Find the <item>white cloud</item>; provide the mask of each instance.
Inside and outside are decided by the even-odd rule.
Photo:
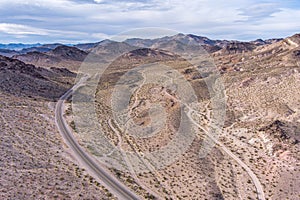
[[[109,38],[110,36],[106,34],[102,33],[94,33],[90,35],[93,37],[93,38],[103,40]]]
[[[0,17],[3,22],[0,27],[0,31],[7,34],[16,35],[40,35],[41,40],[46,35],[51,37],[49,42],[59,40],[73,40],[74,42],[81,40],[92,40],[101,39],[129,29],[148,27],[158,27],[178,30],[180,32],[197,34],[222,39],[254,39],[258,37],[280,37],[292,34],[299,29],[298,23],[300,20],[299,8],[295,7],[291,8],[287,7],[288,3],[272,3],[275,1],[267,0],[262,1],[254,0],[233,0],[229,1],[217,0],[213,1],[209,0],[200,0],[190,1],[187,3],[181,0],[140,0],[136,1],[130,0],[116,0],[112,1],[106,0],[33,0],[29,1],[19,0],[12,1],[8,0],[0,0]]]
[[[48,34],[46,30],[35,28],[28,26],[17,24],[0,23],[0,31],[8,34],[17,35],[46,35]]]
[[[66,35],[75,36],[86,36],[89,34],[82,32],[71,31],[57,30],[45,29],[37,28],[29,26],[18,24],[12,24],[4,23],[0,23],[0,31],[8,34],[17,35],[41,35],[41,36],[53,34],[59,36],[59,35],[63,35],[68,36]]]

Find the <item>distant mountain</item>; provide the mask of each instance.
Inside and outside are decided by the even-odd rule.
[[[25,48],[37,47],[43,45],[39,43],[33,44],[29,44],[15,43],[11,43],[9,44],[0,44],[0,49],[18,50],[21,50]]]
[[[281,39],[275,39],[265,40],[259,39],[254,41],[246,42],[235,41],[221,40],[213,40],[206,37],[189,34],[186,35],[181,33],[173,36],[168,36],[160,38],[154,39],[146,39],[134,38],[123,41],[134,46],[152,48],[160,48],[164,46],[168,43],[176,41],[177,45],[183,44],[191,46],[195,46],[199,45],[203,47],[208,53],[212,53],[223,49],[223,52],[230,53],[237,53],[241,52],[250,51],[257,47],[262,45],[271,44],[283,40]]]
[[[34,52],[30,52],[23,54],[16,55],[11,58],[17,59],[28,64],[33,64],[37,66],[44,67],[50,67],[50,65],[56,65],[54,64],[60,61],[60,59],[56,58],[53,56],[48,55],[48,54],[35,51]]]
[[[243,49],[236,50],[238,51],[249,50],[249,47],[252,46],[250,49],[252,49],[258,46],[270,44],[278,42],[283,39],[270,39],[266,40],[258,39],[247,43],[238,41],[218,40],[213,40],[206,37],[189,34],[184,34],[180,33],[172,36],[167,36],[160,38],[153,39],[149,39],[133,38],[127,39],[123,42],[133,46],[144,48],[158,48],[168,42],[173,41],[177,41],[184,44],[191,45],[201,45],[206,50],[210,53],[212,53],[224,48],[228,50],[233,48],[233,46],[237,47],[237,45]],[[31,52],[35,52],[46,53],[54,49],[59,46],[65,46],[74,47],[83,51],[88,52],[92,51],[94,48],[98,48],[100,46],[104,46],[113,42],[113,41],[107,39],[102,41],[93,43],[84,43],[73,45],[64,45],[59,43],[49,44],[39,44],[41,43],[33,44],[13,44],[0,44],[0,49],[5,49],[0,51],[0,55],[9,56],[9,57],[20,54],[25,54]],[[3,50],[11,50],[11,52],[5,51]],[[231,53],[235,51],[230,50]]]
[[[34,51],[38,52],[42,52],[44,53],[52,50],[59,46],[64,45],[59,43],[55,43],[53,44],[44,44],[40,46],[33,47],[27,48],[21,49],[23,50],[18,51],[19,54],[22,54],[30,52],[34,52]]]
[[[216,42],[207,38],[207,37],[198,36],[190,34],[186,35],[181,33],[173,36],[168,36],[160,38],[154,39],[140,39],[138,38],[128,39],[123,42],[125,42],[131,45],[135,46],[150,47],[154,47],[158,46],[162,43],[165,43],[171,41],[178,41],[184,44],[193,45],[191,44],[198,45],[206,45],[206,44],[210,45],[214,45]]]
[[[270,39],[266,40],[258,39],[254,41],[249,42],[256,45],[263,45],[270,44],[281,41],[282,40],[284,40],[280,38],[278,39]]]
[[[90,53],[97,55],[97,60],[106,62],[117,55],[119,56],[123,54],[139,48],[146,48],[167,50],[167,51],[172,52],[187,51],[186,47],[189,46],[188,51],[199,52],[203,53],[207,52],[211,54],[216,53],[222,55],[231,55],[248,52],[257,51],[255,50],[261,51],[261,48],[270,45],[274,45],[285,40],[281,39],[272,39],[266,40],[258,39],[253,41],[247,42],[223,40],[213,40],[206,37],[189,34],[180,34],[153,39],[148,39],[134,38],[128,39],[123,42],[117,42],[109,40],[105,40],[93,43],[86,43],[70,46],[57,43],[51,44],[37,44],[17,51],[15,50],[0,50],[0,55],[11,57],[18,59],[28,64],[32,64],[41,67],[49,68],[53,66],[61,68],[67,68],[73,71],[76,71],[87,56]],[[294,52],[294,56],[299,57],[298,52]],[[20,47],[25,47],[21,44],[14,44]],[[299,38],[296,34],[293,38]],[[14,46],[10,43],[10,47]]]
[[[11,57],[15,55],[24,54],[30,52],[40,52],[45,53],[52,50],[58,46],[59,46],[63,44],[55,43],[53,44],[48,44],[40,45],[40,44],[37,46],[33,45],[29,47],[26,44],[26,48],[22,48],[24,47],[23,45],[19,45],[19,47],[22,49],[16,48],[14,51],[13,49],[15,48],[9,48],[13,46],[7,47],[6,45],[6,48],[0,49],[0,55],[4,56]],[[0,45],[1,47],[1,43]]]
[[[19,54],[19,52],[14,50],[4,49],[0,49],[0,55],[4,56],[11,57],[15,55]]]
[[[86,51],[95,47],[101,43],[99,42],[95,43],[86,43],[74,45],[74,47],[78,48],[78,49]]]
[[[102,43],[94,48],[93,48],[91,52],[99,56],[102,56],[103,58],[107,58],[112,56],[121,55],[130,51],[133,50],[137,49],[137,47],[135,47],[125,42],[118,42],[106,40],[106,41]]]
[[[67,68],[73,71],[78,69],[82,62],[88,54],[84,51],[80,50],[75,47],[65,46],[66,45],[61,45],[49,51],[45,52],[37,52],[39,51],[30,52],[13,56],[13,58],[20,60],[28,64],[32,64],[36,66],[49,68],[52,67]]]
[[[86,52],[79,49],[75,47],[66,46],[64,45],[60,45],[62,46],[58,46],[52,50],[48,52],[48,55],[54,56],[54,57],[62,59],[78,61],[83,61],[87,55],[87,53]]]

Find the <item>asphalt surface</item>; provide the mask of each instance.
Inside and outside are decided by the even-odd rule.
[[[63,105],[65,100],[69,98],[72,94],[73,90],[75,90],[84,82],[84,78],[83,81],[81,81],[63,95],[58,101],[56,105],[55,112],[56,123],[61,134],[70,148],[72,149],[76,157],[80,163],[84,164],[84,167],[88,168],[93,174],[97,178],[101,180],[101,181],[107,188],[112,193],[119,199],[140,199],[137,195],[130,190],[123,184],[115,178],[104,169],[100,167],[90,155],[86,152],[80,146],[74,138],[72,133],[64,118],[63,119],[64,110]],[[257,196],[259,200],[265,200],[263,188],[259,180],[250,168],[240,159],[235,155],[221,143],[212,136],[202,127],[191,118],[191,109],[188,114],[189,117],[194,124],[205,132],[207,136],[215,142],[225,152],[240,165],[242,166],[251,178],[256,188],[257,192]]]
[[[119,199],[129,200],[130,199],[134,200],[141,199],[137,195],[130,190],[122,183],[110,174],[104,169],[100,167],[92,157],[82,148],[80,146],[74,138],[72,133],[63,116],[64,112],[63,104],[65,100],[71,96],[73,91],[77,89],[82,83],[84,81],[81,81],[71,89],[64,94],[58,101],[56,105],[55,112],[56,123],[61,134],[69,147],[71,148],[79,162],[85,166],[89,171],[93,173],[92,176],[97,179],[100,179],[104,186],[113,194]]]

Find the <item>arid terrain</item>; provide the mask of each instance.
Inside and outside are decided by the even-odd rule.
[[[70,46],[59,44],[40,45],[19,50],[7,49],[0,49],[0,108],[1,158],[0,199],[117,199],[120,195],[134,193],[140,199],[212,199],[221,200],[246,199],[293,200],[300,199],[300,64],[300,34],[282,39],[257,40],[248,42],[213,40],[201,36],[180,34],[156,39],[144,39],[134,38],[119,42],[107,40],[100,42]],[[104,175],[114,177],[108,180],[100,177]],[[75,151],[78,145],[85,152]],[[107,172],[99,172],[95,165]],[[63,120],[57,120],[61,113]],[[88,160],[81,159],[88,155]]]

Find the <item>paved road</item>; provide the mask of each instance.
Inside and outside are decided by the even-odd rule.
[[[106,171],[97,164],[92,157],[87,154],[79,145],[74,138],[63,116],[63,105],[65,100],[71,96],[72,92],[78,88],[85,80],[83,79],[71,89],[64,94],[59,100],[56,105],[55,114],[56,119],[56,123],[58,127],[61,134],[69,146],[74,152],[77,159],[95,175],[112,193],[120,199],[138,199],[140,198],[136,195],[125,186],[117,180]],[[191,115],[194,110],[187,106],[189,110],[188,116],[192,122],[198,127],[204,131],[206,135],[216,143],[224,151],[233,159],[240,165],[242,166],[249,175],[253,182],[255,186],[257,191],[257,195],[259,200],[265,200],[263,188],[259,180],[250,168],[240,159],[236,156],[220,142],[210,135],[207,130],[194,121]]]
[[[119,199],[126,200],[132,199],[135,200],[140,198],[105,170],[99,166],[91,156],[90,157],[86,151],[82,148],[80,146],[74,138],[70,129],[63,117],[64,112],[63,105],[65,100],[71,96],[72,92],[78,88],[84,82],[86,78],[82,78],[81,81],[63,95],[58,101],[56,105],[55,112],[56,123],[61,134],[70,148],[72,149],[76,157],[84,166],[84,167],[88,168],[90,172],[92,172],[95,178],[100,180],[107,188],[112,193]]]

